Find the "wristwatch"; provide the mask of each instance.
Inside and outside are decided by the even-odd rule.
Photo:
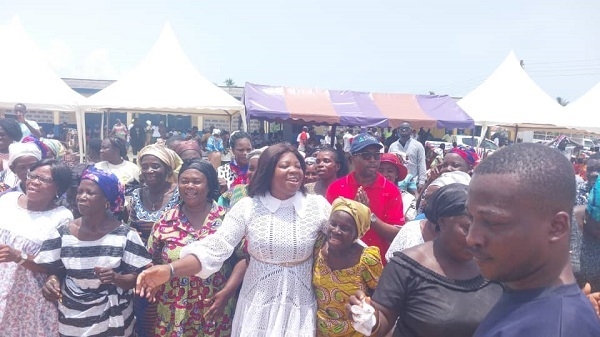
[[[20,265],[24,263],[28,258],[28,256],[25,252],[21,251],[20,256],[21,259],[16,263],[19,265]]]
[[[371,223],[373,223],[377,221],[378,219],[378,217],[374,214],[376,213],[371,212],[370,219]]]

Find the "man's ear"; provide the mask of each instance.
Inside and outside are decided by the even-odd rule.
[[[570,235],[571,218],[569,214],[561,211],[555,214],[551,220],[549,227],[548,235],[550,242],[555,242],[561,240],[565,236],[569,237]]]

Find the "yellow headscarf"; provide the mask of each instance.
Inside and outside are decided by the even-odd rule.
[[[357,238],[359,239],[369,230],[371,222],[370,220],[371,212],[369,208],[363,204],[359,202],[349,199],[342,197],[338,197],[333,201],[331,213],[338,211],[343,211],[351,215],[354,219],[356,224],[358,236]]]
[[[167,181],[176,182],[179,170],[183,162],[179,156],[173,150],[169,149],[163,145],[157,144],[151,144],[141,149],[138,155],[138,165],[141,165],[141,160],[143,156],[148,155],[152,155],[156,157],[165,164],[171,168],[171,174],[167,177]]]

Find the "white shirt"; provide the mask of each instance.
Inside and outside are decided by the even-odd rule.
[[[406,154],[407,161],[407,165],[408,173],[418,178],[418,185],[423,185],[426,181],[426,172],[425,151],[423,145],[419,142],[411,138],[406,142],[404,146],[398,140],[391,144],[388,152],[393,153],[402,152]]]
[[[351,149],[351,140],[352,140],[354,136],[351,133],[347,132],[343,135],[343,144],[344,144],[343,148],[344,152],[348,152],[349,153]]]
[[[32,134],[30,130],[25,123],[19,123],[23,136],[23,138],[22,139]],[[35,129],[40,130],[40,128],[38,124],[35,121],[29,120],[26,119],[26,122]]]

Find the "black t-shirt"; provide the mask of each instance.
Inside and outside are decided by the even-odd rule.
[[[519,291],[506,290],[496,305],[480,325],[474,336],[479,337],[519,337],[523,336],[564,337],[568,336],[583,337],[600,337],[600,321],[594,311],[591,304],[575,283],[558,287]]]
[[[498,284],[487,281],[481,276],[468,280],[453,280],[438,274],[420,264],[403,253],[399,252],[387,263],[372,299],[387,308],[394,310],[400,313],[393,336],[412,337],[426,336],[431,337],[444,336],[463,337],[472,336],[477,327],[502,294],[502,287]]]

